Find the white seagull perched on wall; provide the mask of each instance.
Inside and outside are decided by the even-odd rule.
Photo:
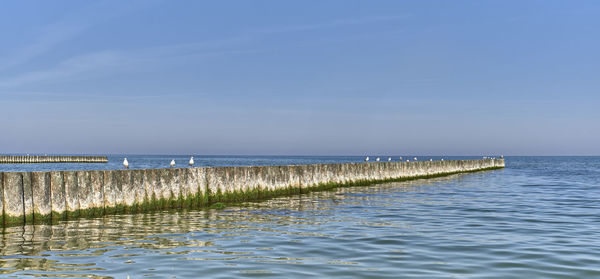
[[[428,160],[431,161],[433,161],[433,159]]]
[[[417,157],[414,157],[414,161],[417,161]]]
[[[175,165],[175,160],[173,159],[170,164],[170,166],[172,169]]]
[[[392,158],[390,157],[388,157],[388,162],[391,162],[392,160]]]
[[[189,161],[189,163],[188,161],[189,166],[193,166],[194,165],[194,161],[193,156],[192,156]]]
[[[128,169],[129,168],[129,164],[127,158],[124,158],[123,165],[125,168],[126,169]]]
[[[407,158],[406,162],[410,162],[409,158],[408,160]]]
[[[379,162],[380,160],[379,156],[378,158],[377,156],[376,161]]]
[[[399,160],[403,160],[403,158],[401,157],[399,157]]]
[[[365,158],[365,162],[368,162],[370,158],[368,156]]]

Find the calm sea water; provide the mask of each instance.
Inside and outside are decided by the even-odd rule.
[[[141,278],[332,277],[363,278],[600,278],[600,157],[508,157],[506,169],[450,176],[441,178],[347,188],[274,199],[263,202],[229,206],[224,210],[200,210],[129,215],[119,215],[65,222],[51,226],[45,225],[7,228],[1,236],[0,277],[34,277]],[[270,162],[263,158],[248,159],[254,162]]]
[[[130,165],[129,169],[146,169],[169,168],[171,160],[175,160],[177,168],[182,168],[189,167],[188,164],[190,157],[194,157],[194,167],[236,166],[290,165],[319,164],[357,162],[364,162],[365,156],[235,156],[231,155],[227,156],[207,155],[108,155],[108,163],[87,163],[83,164],[73,163],[57,164],[59,163],[43,164],[0,164],[0,171],[41,171],[64,170],[100,170],[123,169],[123,161],[126,157]],[[419,160],[427,160],[431,159],[436,160],[443,158],[447,160],[472,159],[478,159],[482,156],[420,156],[410,155],[400,156],[382,155],[380,156],[370,156],[370,160],[374,162],[377,157],[380,157],[381,161],[386,161],[390,158],[395,161],[410,159],[411,161],[415,156]],[[43,154],[31,154],[34,155],[45,155]],[[26,155],[24,154],[13,154],[16,155]]]

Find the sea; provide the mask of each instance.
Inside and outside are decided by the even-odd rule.
[[[505,169],[452,175],[437,178],[351,187],[238,204],[229,204],[223,209],[205,209],[124,214],[64,221],[51,225],[28,225],[4,228],[0,237],[0,278],[60,277],[65,278],[600,278],[600,157],[525,157],[507,156]],[[194,155],[195,166],[281,165],[350,162],[363,162],[364,156],[334,157],[312,156],[208,156]],[[0,171],[27,171],[93,169],[120,169],[124,155],[114,156],[105,164],[22,164],[0,165]],[[191,155],[126,155],[131,168],[166,168],[172,159],[185,168]],[[411,156],[401,159],[438,160],[441,156]],[[381,161],[400,161],[400,156],[382,156]],[[445,160],[482,157],[446,157]]]

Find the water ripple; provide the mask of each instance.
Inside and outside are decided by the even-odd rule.
[[[118,215],[64,222],[52,226],[42,225],[7,228],[1,236],[0,276],[37,277],[140,278],[177,278],[288,277],[465,278],[600,278],[600,191],[600,157],[509,158],[509,167],[503,170],[453,176],[435,179],[347,188],[233,206],[220,210],[167,211],[133,215]]]

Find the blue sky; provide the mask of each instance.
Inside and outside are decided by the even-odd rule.
[[[329,1],[3,1],[0,14],[0,153],[274,154],[315,155],[412,154],[437,155],[600,155],[600,35],[600,1]]]

